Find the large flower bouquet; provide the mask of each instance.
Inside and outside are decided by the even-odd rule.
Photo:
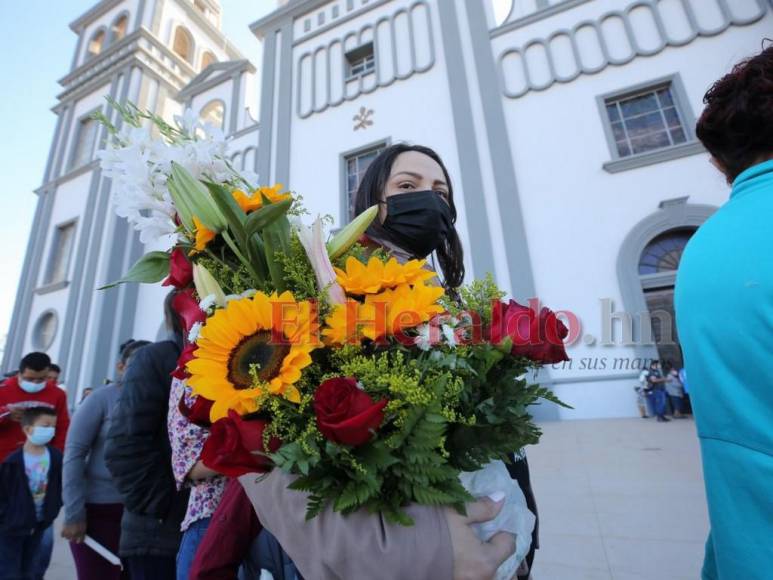
[[[173,126],[150,114],[116,104],[125,124],[120,131],[109,125],[114,140],[102,157],[104,170],[115,180],[116,208],[142,232],[143,241],[167,240],[168,249],[147,253],[120,282],[163,282],[178,289],[173,304],[184,323],[188,341],[174,376],[186,381],[193,394],[180,403],[189,418],[212,429],[202,457],[205,465],[231,476],[277,468],[297,476],[291,487],[308,492],[308,517],[313,517],[327,506],[345,513],[364,508],[382,512],[389,520],[411,525],[402,508],[409,503],[462,506],[472,497],[459,478],[540,439],[540,431],[527,410],[541,399],[562,404],[550,391],[527,380],[537,366],[567,359],[562,342],[568,331],[552,311],[505,302],[491,278],[475,281],[450,297],[423,260],[401,262],[360,237],[377,214],[374,206],[326,242],[322,218],[304,226],[301,199],[278,186],[258,188],[228,165],[222,136],[186,117]]]

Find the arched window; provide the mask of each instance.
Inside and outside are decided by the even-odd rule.
[[[211,51],[207,51],[202,54],[201,69],[203,70],[211,64],[217,62],[217,58],[215,56]]]
[[[668,231],[659,235],[650,241],[642,252],[638,267],[640,275],[644,275],[671,272],[675,272],[678,268],[685,247],[695,229],[678,229]]]
[[[99,55],[102,51],[104,47],[106,35],[104,28],[101,28],[92,35],[87,47],[88,57],[90,58]]]
[[[110,40],[111,44],[120,40],[125,37],[128,27],[128,14],[125,13],[118,16],[113,22],[111,26],[111,35]]]
[[[194,45],[192,35],[182,26],[178,26],[175,31],[173,43],[173,51],[178,55],[189,63],[193,62]]]
[[[205,105],[200,112],[200,118],[203,123],[208,123],[214,126],[222,129],[224,123],[225,107],[223,101],[219,100],[214,100]]]

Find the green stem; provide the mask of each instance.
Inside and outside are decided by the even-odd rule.
[[[226,243],[254,278],[256,283],[262,284],[262,280],[252,266],[252,265],[244,256],[240,251],[234,241],[226,230],[222,230],[221,234]]]
[[[227,269],[231,267],[223,260],[217,257],[210,249],[206,248],[205,251],[206,254],[222,266]]]

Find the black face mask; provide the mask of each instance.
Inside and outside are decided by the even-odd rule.
[[[384,230],[389,234],[392,241],[415,257],[423,258],[429,255],[442,244],[449,234],[453,227],[451,209],[438,192],[428,190],[392,195],[386,199],[387,215],[383,225]]]

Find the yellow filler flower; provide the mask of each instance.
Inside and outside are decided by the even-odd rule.
[[[210,414],[212,422],[225,417],[230,408],[243,415],[258,410],[258,398],[267,393],[282,396],[293,402],[300,402],[300,394],[295,384],[301,378],[302,370],[312,363],[310,353],[318,346],[316,308],[308,301],[296,302],[290,292],[269,295],[259,292],[253,297],[230,301],[225,308],[217,310],[206,322],[196,342],[198,346],[194,359],[186,365],[191,377],[187,380],[194,392],[214,402]]]

